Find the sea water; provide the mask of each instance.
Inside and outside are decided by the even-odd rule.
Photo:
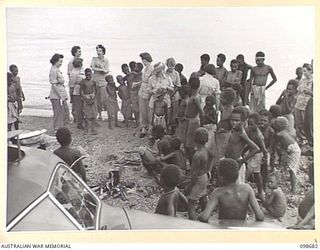
[[[184,73],[188,78],[192,72],[198,70],[200,65],[200,54],[208,53],[211,57],[211,63],[216,64],[216,54],[223,53],[228,57],[225,66],[228,70],[230,61],[240,53],[244,55],[248,64],[255,65],[255,53],[260,50],[265,52],[266,56],[265,63],[272,66],[278,79],[274,86],[267,90],[267,106],[274,104],[289,80],[295,77],[295,69],[306,62],[310,63],[314,56],[314,14],[312,8],[304,7],[282,7],[272,8],[263,7],[259,8],[120,8],[42,8],[7,8],[7,65],[16,64],[19,68],[19,73],[26,98],[23,114],[52,115],[50,100],[44,98],[49,95],[50,87],[48,76],[51,65],[49,61],[54,53],[64,54],[64,62],[61,69],[66,79],[67,64],[72,58],[70,51],[72,46],[77,45],[81,46],[84,63],[84,68],[89,67],[92,57],[96,55],[95,45],[102,44],[108,49],[105,56],[109,59],[111,73],[115,76],[121,73],[121,64],[132,61],[140,61],[139,54],[146,51],[151,54],[155,63],[159,61],[165,62],[166,58],[173,57],[184,66]],[[272,81],[269,76],[268,82]]]

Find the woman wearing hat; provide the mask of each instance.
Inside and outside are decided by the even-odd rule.
[[[142,83],[138,94],[139,98],[139,104],[140,120],[141,132],[141,136],[143,136],[146,134],[147,130],[151,123],[152,117],[152,113],[150,112],[149,103],[151,95],[151,88],[149,83],[149,79],[153,71],[152,58],[150,54],[146,52],[140,54],[141,60],[145,67],[144,68],[142,75]]]
[[[93,57],[90,65],[93,71],[92,79],[96,82],[97,86],[97,94],[98,114],[98,119],[102,119],[101,112],[102,114],[102,110],[107,110],[106,106],[107,100],[107,93],[106,89],[107,83],[105,80],[105,76],[109,73],[109,63],[108,59],[104,57],[106,51],[105,47],[101,45],[97,45],[96,48],[97,53],[97,57]]]

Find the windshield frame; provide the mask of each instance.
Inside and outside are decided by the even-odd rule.
[[[50,191],[54,178],[58,170],[62,167],[69,171],[71,175],[75,178],[85,187],[94,198],[97,203],[97,212],[95,218],[95,226],[93,230],[97,230],[99,229],[101,209],[102,205],[100,200],[97,196],[83,180],[76,174],[66,165],[62,163],[58,163],[51,175],[46,191],[42,194],[29,205],[9,223],[6,227],[6,231],[9,232],[13,228],[27,215],[45,199],[48,197],[61,211],[62,213],[66,215],[71,222],[81,231],[86,231],[77,221],[60,203],[54,196]]]

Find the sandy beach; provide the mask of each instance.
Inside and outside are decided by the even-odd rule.
[[[140,145],[146,145],[148,143],[146,138],[142,139],[138,137],[138,129],[130,128],[115,128],[111,130],[107,128],[107,121],[100,121],[101,127],[98,128],[98,136],[86,135],[85,131],[77,129],[75,124],[71,124],[69,127],[72,132],[73,141],[72,145],[80,150],[85,157],[84,162],[87,166],[87,176],[89,186],[94,187],[98,185],[104,185],[108,180],[108,173],[112,170],[119,170],[120,174],[120,182],[124,185],[130,184],[135,186],[127,191],[125,200],[120,197],[108,196],[102,196],[103,200],[108,204],[116,206],[122,206],[149,212],[154,212],[159,197],[161,192],[161,188],[156,183],[153,179],[142,177],[144,174],[144,169],[140,163],[139,155],[136,151]],[[308,180],[307,172],[308,164],[313,161],[312,157],[302,156],[299,170],[297,174],[299,182],[297,186],[297,194],[290,194],[290,185],[288,172],[281,170],[281,186],[287,197],[288,205],[286,213],[282,222],[274,221],[274,223],[280,223],[284,226],[288,226],[296,223],[297,213],[297,207],[306,192],[310,187]],[[21,119],[20,129],[27,130],[47,129],[46,137],[49,142],[47,149],[51,151],[60,146],[55,140],[51,117],[27,116],[22,116]],[[272,221],[268,216],[265,220]],[[185,215],[179,215],[184,217]]]

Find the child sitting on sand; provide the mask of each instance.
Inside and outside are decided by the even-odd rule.
[[[112,129],[112,120],[114,117],[115,123],[115,127],[119,127],[118,122],[118,114],[119,108],[118,104],[116,91],[117,89],[112,75],[107,75],[105,78],[107,85],[106,87],[108,96],[107,97],[107,107],[108,121],[108,125],[109,129]]]
[[[287,130],[288,125],[288,121],[285,117],[281,117],[281,116],[276,118],[275,122],[275,126],[276,136],[277,143],[283,151],[283,155],[282,159],[281,166],[289,170],[291,186],[291,190],[294,194],[296,190],[296,173],[299,168],[300,158],[301,152],[300,148],[298,144],[290,135]]]
[[[153,108],[154,114],[152,125],[160,125],[166,129],[169,122],[168,119],[168,107],[167,103],[164,99],[164,97],[166,93],[166,89],[162,88],[158,88],[155,93],[155,99],[153,104]]]
[[[53,152],[55,154],[68,164],[70,166],[82,156],[79,150],[78,150],[74,148],[70,147],[70,145],[72,141],[71,133],[68,128],[64,127],[57,129],[56,136],[57,140],[60,144],[61,146]],[[82,178],[85,183],[86,181],[86,171],[84,166],[83,165],[81,160],[80,160],[73,166],[72,170],[76,173]]]
[[[151,135],[154,140],[158,140],[157,145],[158,152],[152,152],[149,150],[145,148],[141,147],[139,151],[143,166],[145,167],[148,172],[149,175],[154,176],[154,172],[160,173],[159,172],[161,171],[162,165],[160,161],[156,156],[158,156],[162,157],[168,155],[171,151],[170,147],[170,143],[171,137],[165,134],[164,128],[160,125],[155,125],[157,126],[152,127]]]
[[[179,168],[175,165],[170,164],[161,170],[160,179],[160,183],[163,188],[164,193],[160,197],[156,208],[155,213],[160,214],[171,216],[176,216],[176,213],[180,206],[186,206],[187,202],[186,198],[176,187],[179,183],[181,179],[181,174]]]
[[[186,161],[185,156],[182,150],[181,149],[181,140],[178,138],[172,138],[170,142],[170,147],[171,153],[170,153],[165,156],[163,156],[159,157],[160,161],[165,164],[173,164],[177,166],[183,171],[187,170],[186,169]]]
[[[268,177],[268,186],[271,190],[272,191],[270,195],[266,198],[268,199],[263,199],[262,202],[263,205],[270,214],[270,215],[279,220],[281,220],[281,217],[283,217],[286,211],[287,205],[286,197],[281,188],[279,185],[279,177],[277,173],[273,171]]]
[[[213,192],[206,208],[199,216],[199,220],[207,223],[213,211],[218,207],[219,209],[219,219],[246,220],[249,206],[249,204],[255,214],[256,221],[263,221],[264,216],[255,197],[254,192],[250,185],[246,184],[237,184],[236,181],[238,178],[239,172],[238,165],[236,161],[232,159],[224,159],[220,161],[218,174],[219,173],[220,182],[222,183],[222,187],[216,188]]]
[[[88,132],[94,135],[98,133],[95,131],[94,124],[98,113],[96,99],[96,84],[92,79],[92,71],[90,68],[86,68],[88,69],[85,69],[85,77],[87,77],[80,82],[80,93],[83,100],[83,110],[85,118],[86,128],[87,132]]]
[[[208,140],[208,133],[205,128],[197,128],[194,134],[195,138],[194,137],[195,144],[197,150],[194,154],[192,160],[190,176],[191,174],[191,180],[190,184],[186,187],[185,192],[187,196],[188,200],[188,214],[190,220],[196,220],[196,206],[199,200],[202,210],[206,207],[208,199],[207,192],[207,188],[208,180],[210,176],[212,160],[213,160],[213,155],[211,151],[207,149],[205,145]]]
[[[129,86],[127,86],[125,85],[123,77],[120,75],[119,74],[116,78],[117,82],[121,85],[118,88],[118,94],[121,100],[122,100],[121,107],[121,112],[123,115],[126,126],[127,128],[129,125],[129,119],[131,115],[131,102],[130,97]]]

